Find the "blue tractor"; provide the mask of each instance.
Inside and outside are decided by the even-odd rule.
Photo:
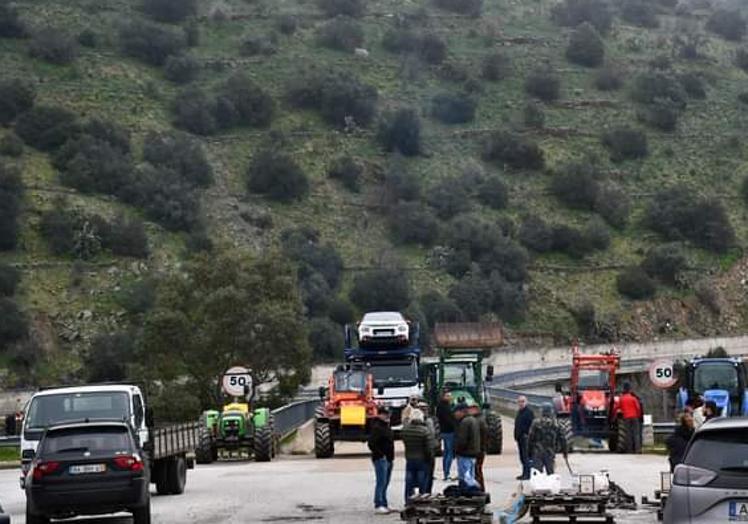
[[[697,357],[686,364],[684,380],[678,392],[676,402],[678,411],[682,411],[688,402],[699,396],[706,402],[710,400],[715,402],[721,416],[748,416],[748,391],[746,383],[746,365],[741,357],[708,358]]]

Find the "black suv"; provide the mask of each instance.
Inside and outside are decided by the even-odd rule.
[[[149,468],[140,453],[130,426],[121,422],[89,422],[56,426],[47,429],[41,439],[25,485],[27,498],[26,515],[26,524],[48,524],[50,518],[67,518],[79,515],[95,515],[127,511],[133,514],[134,524],[150,524]]]

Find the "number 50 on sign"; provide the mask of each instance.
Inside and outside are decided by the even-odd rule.
[[[670,388],[676,383],[677,379],[672,360],[660,359],[652,363],[649,368],[649,377],[653,386],[662,389]]]

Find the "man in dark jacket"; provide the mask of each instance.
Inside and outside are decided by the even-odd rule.
[[[372,421],[371,431],[368,442],[368,446],[371,451],[371,456],[376,478],[374,500],[375,512],[379,514],[388,514],[390,510],[387,499],[387,491],[392,473],[394,457],[394,436],[389,424],[389,414],[386,408],[380,408],[378,417]]]
[[[437,407],[437,415],[440,431],[440,436],[443,443],[443,455],[442,459],[443,467],[443,478],[445,481],[449,480],[451,472],[451,467],[454,457],[454,434],[456,425],[451,404],[451,393],[445,392]]]
[[[527,404],[527,397],[521,396],[517,399],[518,405],[518,410],[515,418],[514,433],[514,438],[517,444],[522,469],[522,473],[517,478],[517,480],[528,480],[530,477],[530,459],[528,447],[528,440],[530,428],[534,419],[534,414]]]
[[[455,407],[455,417],[457,421],[457,427],[455,437],[455,452],[457,460],[458,474],[459,484],[461,488],[481,488],[475,478],[475,472],[476,460],[479,455],[481,450],[480,437],[480,428],[479,421],[471,414],[467,405],[462,402]]]
[[[469,409],[471,414],[475,417],[479,424],[480,446],[480,453],[476,459],[475,474],[475,478],[481,489],[481,490],[485,492],[485,481],[483,473],[483,467],[488,448],[489,428],[485,417],[481,409],[477,406],[471,406]]]
[[[428,471],[435,445],[432,436],[426,425],[424,414],[420,409],[413,409],[410,414],[409,423],[404,426],[401,435],[405,449],[406,467],[405,490],[405,504],[409,503],[417,487],[421,495],[428,491],[427,477]]]
[[[553,474],[555,469],[555,454],[560,451],[567,458],[567,444],[564,432],[561,429],[555,417],[552,405],[549,403],[542,406],[541,418],[534,420],[531,426],[528,438],[528,447],[532,461],[532,467],[543,473],[544,469],[546,474]]]
[[[683,462],[688,444],[694,432],[694,420],[691,414],[686,412],[681,414],[678,425],[673,434],[667,438],[666,443],[669,453],[670,472],[674,472],[675,466]]]

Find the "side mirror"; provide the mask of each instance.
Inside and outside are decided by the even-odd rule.
[[[321,400],[324,400],[326,395],[326,389],[324,386],[320,386],[318,390],[318,394]]]
[[[145,412],[145,418],[146,426],[149,427],[153,427],[154,425],[154,413],[152,408],[148,407],[146,407]]]
[[[486,369],[486,379],[485,377],[486,382],[492,382],[494,374],[494,366],[492,365],[488,365]]]

